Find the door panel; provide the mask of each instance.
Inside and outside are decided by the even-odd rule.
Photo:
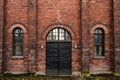
[[[53,74],[51,75],[57,75],[58,73],[58,45],[59,44],[55,43],[50,44],[52,43],[47,43],[46,52],[47,50],[46,58],[47,56],[46,60],[46,64],[47,66],[46,67],[47,71],[47,75]]]
[[[47,74],[48,75],[70,75],[71,73],[71,43],[69,42],[70,43],[64,42],[61,43],[57,42],[48,42],[47,45],[46,49],[47,53],[46,56],[46,64],[47,68],[46,66],[47,72],[46,70]]]
[[[71,73],[71,43],[60,43],[59,46],[59,74],[62,75],[70,75]]]

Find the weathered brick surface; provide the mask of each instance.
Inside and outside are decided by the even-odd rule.
[[[28,39],[27,37],[28,35],[26,30],[28,29],[28,0],[20,1],[22,0],[15,0],[17,1],[12,0],[8,0],[6,1],[5,2],[5,16],[7,17],[4,17],[5,22],[4,27],[4,54],[3,52],[4,56],[4,72],[27,72],[29,68],[28,65]],[[24,55],[24,58],[13,58],[12,55],[12,32],[16,27],[20,27],[23,31],[24,34],[25,32],[24,37],[24,47],[23,51]],[[20,25],[15,25],[18,24]],[[24,26],[21,26],[22,25]]]
[[[110,35],[113,33],[112,30],[113,32],[112,28],[113,30],[112,15],[111,17],[112,13],[112,0],[104,0],[106,1],[100,0],[89,0],[89,30],[93,29],[94,28],[102,28],[104,30],[105,34],[105,58],[94,58],[94,45],[93,41],[94,42],[92,34],[93,36],[94,34],[94,30],[91,34],[90,32],[91,37],[88,39],[92,40],[89,42],[89,47],[90,47],[89,51],[90,57],[90,73],[96,74],[99,73],[111,73],[113,71],[115,70],[112,70],[114,63],[114,61],[112,61],[114,58],[115,57],[111,55],[113,54],[112,51],[113,51],[112,47],[113,45],[111,41],[114,41],[112,40],[113,36],[114,35]],[[99,25],[100,24],[102,25]]]
[[[81,25],[82,23],[81,30],[81,34],[80,34],[82,38],[82,44],[81,42],[82,46],[81,44],[82,48],[82,72],[89,72],[89,66],[90,66],[89,62],[90,64],[89,60],[90,62],[89,57],[89,0],[82,0],[81,4],[82,2],[81,6],[82,5],[81,19]]]
[[[115,70],[116,72],[120,72],[120,0],[113,0],[114,2],[114,47],[115,61]]]
[[[78,73],[81,66],[77,66],[79,65],[80,65],[80,64],[79,60],[77,60],[79,56],[77,55],[81,54],[80,51],[81,53],[80,49],[75,49],[74,47],[75,43],[79,45],[80,41],[80,34],[79,36],[80,30],[80,1],[78,0],[58,0],[60,1],[56,0],[39,0],[37,1],[38,5],[38,16],[37,35],[38,35],[37,38],[38,38],[37,41],[38,48],[37,51],[37,71],[41,72],[39,73],[44,72],[45,74],[46,68],[46,39],[47,33],[52,29],[57,27],[61,27],[64,28],[69,31],[72,37],[72,48],[73,46],[72,51],[72,73],[75,74],[73,73]],[[44,45],[44,49],[41,49],[39,46],[43,44]],[[74,35],[74,39],[73,37]],[[41,66],[42,65],[44,66]]]
[[[2,72],[2,60],[3,62],[2,58],[3,59],[2,55],[3,51],[3,30],[4,20],[3,16],[4,18],[4,0],[0,0],[0,72]]]
[[[36,40],[37,42],[36,37],[37,37],[36,34],[37,20],[37,16],[36,18],[37,14],[37,5],[36,1],[38,0],[29,0],[28,3],[29,8],[28,11],[28,27],[29,25],[28,31],[29,37],[28,35],[29,39],[29,52],[28,57],[29,55],[28,59],[29,57],[29,66],[28,64],[29,68],[29,72],[36,72],[36,47],[37,49],[36,44],[37,43]]]
[[[116,59],[116,71],[119,71],[119,56],[118,58],[119,52],[119,43],[120,45],[119,38],[119,33],[120,29],[118,28],[120,24],[119,23],[119,0],[114,0],[114,9],[112,0],[23,0],[7,0],[5,3],[4,9],[5,13],[4,22],[5,20],[4,27],[4,38],[1,37],[2,36],[2,32],[1,31],[0,38],[1,44],[0,49],[2,52],[2,38],[4,41],[4,59],[3,59],[5,63],[3,64],[4,68],[4,72],[12,72],[16,73],[25,72],[36,72],[39,74],[46,74],[46,38],[49,31],[53,29],[58,27],[66,29],[71,35],[72,39],[72,58],[71,56],[72,62],[72,74],[79,74],[79,72],[89,72],[92,74],[97,74],[110,73],[114,71],[114,53],[112,52],[115,51],[116,56],[115,61]],[[23,48],[24,57],[22,58],[13,58],[12,55],[12,32],[16,27],[20,27],[23,31],[24,35],[24,50]],[[105,34],[105,57],[103,58],[95,58],[94,55],[94,32],[96,28],[101,28],[104,30]],[[3,15],[4,14],[0,13],[0,26],[3,25],[2,18],[3,20]],[[114,22],[113,19],[113,8],[114,10]],[[0,4],[0,11],[3,10]],[[113,43],[113,38],[114,36],[115,45]],[[114,29],[115,31],[113,31],[113,21],[114,23]],[[0,27],[0,30],[2,30],[2,27]],[[75,48],[75,45],[77,45],[77,48]],[[43,45],[43,48],[40,46]],[[114,51],[113,49],[115,46]]]
[[[85,72],[90,72],[91,74],[110,73],[113,71],[114,71],[114,65],[113,67],[114,63],[114,55],[113,57],[112,54],[113,50],[111,46],[113,46],[112,41],[113,41],[112,38],[111,34],[114,32],[110,31],[113,29],[112,22],[112,15],[111,17],[112,11],[112,5],[113,5],[111,0],[105,0],[107,1],[99,0],[83,0],[82,3],[82,19],[81,17],[82,21],[82,69],[83,67],[82,71]],[[96,28],[102,28],[105,32],[105,58],[94,58],[94,32]],[[113,63],[111,63],[112,61]]]

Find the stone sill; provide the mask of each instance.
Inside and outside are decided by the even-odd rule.
[[[103,56],[96,56],[93,58],[98,58],[103,59],[107,57]]]
[[[15,71],[17,72],[13,71],[5,71],[4,74],[27,74],[29,72],[21,71]]]
[[[22,56],[12,56],[13,59],[21,59],[25,57]]]

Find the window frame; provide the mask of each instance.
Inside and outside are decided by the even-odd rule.
[[[54,42],[52,41],[57,42],[71,42],[71,37],[70,33],[66,30],[62,28],[55,28],[51,30],[50,30],[47,36],[47,42]],[[54,32],[57,38],[55,40],[54,37]],[[53,31],[56,30],[55,32]],[[68,36],[68,40],[67,38]],[[57,31],[57,32],[56,33],[56,31]],[[62,31],[63,31],[63,32],[62,33]],[[62,34],[63,34],[63,35],[62,36]],[[49,36],[50,35],[52,36]],[[61,38],[61,39],[60,40],[60,38]]]
[[[105,33],[104,30],[102,28],[97,28],[97,29],[95,29],[95,31],[94,31],[94,55],[95,57],[101,57],[101,58],[104,58],[105,57]],[[95,42],[95,36],[97,36],[97,38],[99,38],[100,36],[102,37],[100,38],[102,40],[100,44],[96,44],[96,42]],[[100,46],[102,49],[101,54],[99,49],[100,49]],[[101,30],[101,33],[99,33],[99,31]],[[98,30],[98,33],[95,32]],[[95,49],[98,48],[98,51]],[[97,52],[99,52],[97,53]],[[98,40],[98,39],[97,39]]]
[[[13,41],[12,48],[12,57],[15,58],[23,58],[23,39],[24,35],[23,34],[23,30],[22,29],[18,27],[19,28],[15,28],[12,33],[12,43]],[[21,48],[21,52],[20,50],[21,54],[20,55],[16,55],[15,51],[15,47],[18,46]],[[19,37],[19,39],[14,38],[16,37],[15,34],[21,35],[17,37]],[[20,41],[18,40],[22,41],[19,43],[15,43],[16,40]],[[15,31],[17,30],[19,30],[17,34]],[[19,33],[19,31],[20,31],[20,32]]]

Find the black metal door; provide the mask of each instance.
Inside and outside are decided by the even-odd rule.
[[[47,46],[46,49],[47,47],[46,62],[46,66],[47,72],[46,70],[47,75],[70,75],[71,73],[71,42],[47,42]]]

